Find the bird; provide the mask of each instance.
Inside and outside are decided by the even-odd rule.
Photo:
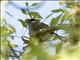
[[[56,30],[56,28],[53,28],[42,22],[40,22],[40,20],[33,19],[29,19],[29,21],[27,22],[29,30],[29,34],[32,40],[33,40],[33,39],[41,42],[49,40],[53,35],[54,34],[54,30]]]

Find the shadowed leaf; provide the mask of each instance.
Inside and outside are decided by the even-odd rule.
[[[30,12],[30,14],[33,18],[42,19],[42,18],[38,12]]]
[[[24,14],[26,14],[26,10],[22,9],[21,8],[21,12]]]
[[[25,5],[28,6],[28,2],[25,2]]]
[[[21,23],[23,27],[27,27],[27,23],[22,20],[23,19],[18,19]]]
[[[55,18],[52,19],[50,23],[51,27],[52,26],[58,23],[62,15],[61,13],[60,15]]]
[[[41,3],[34,3],[30,6],[36,6],[40,4]]]
[[[55,9],[57,10],[53,10],[50,12],[56,13],[65,12],[67,10],[59,9]]]

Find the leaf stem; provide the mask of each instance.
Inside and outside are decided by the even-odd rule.
[[[17,59],[18,58],[20,60],[19,56],[16,54],[14,50],[11,46],[9,42],[8,41],[8,45],[10,49]]]
[[[32,17],[29,10],[29,7],[27,5],[27,10],[28,14],[32,20]]]

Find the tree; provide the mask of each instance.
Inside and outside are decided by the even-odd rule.
[[[62,5],[66,4],[66,9],[59,9],[51,10],[52,13],[48,15],[45,19],[45,20],[49,18],[54,14],[56,13],[59,15],[54,18],[52,18],[50,22],[50,26],[42,22],[41,23],[42,16],[38,13],[40,12],[35,12],[30,10],[29,8],[32,6],[36,7],[36,6],[40,4],[38,3],[33,3],[30,7],[28,2],[25,2],[25,4],[28,8],[26,9],[28,10],[21,8],[21,12],[26,15],[26,14],[29,15],[30,18],[25,18],[24,20],[20,19],[18,19],[20,23],[21,23],[23,27],[29,31],[29,37],[25,36],[24,35],[20,37],[19,36],[15,36],[21,38],[24,43],[23,45],[26,45],[23,47],[23,51],[18,51],[13,48],[18,47],[17,45],[13,44],[11,44],[10,39],[14,40],[14,37],[16,37],[12,34],[16,32],[14,27],[12,25],[8,24],[4,18],[2,19],[0,25],[1,23],[1,32],[0,30],[1,36],[0,34],[1,40],[1,58],[4,59],[9,60],[10,58],[16,60],[14,59],[25,60],[51,60],[55,59],[53,60],[59,60],[67,57],[67,59],[73,59],[69,57],[75,57],[75,60],[79,60],[80,58],[79,59],[80,53],[79,55],[80,49],[80,45],[79,47],[80,41],[80,16],[79,18],[80,14],[80,2],[73,2],[75,1],[71,2],[65,1],[64,2],[60,2],[59,1],[60,5]],[[48,53],[50,53],[50,50],[47,50],[51,47],[54,48],[55,46],[55,54],[52,55]],[[64,35],[66,36],[59,35],[55,32],[59,32],[57,31],[62,30]],[[60,41],[60,42],[52,44],[50,43],[57,40]],[[7,14],[11,15],[8,13],[7,13]]]

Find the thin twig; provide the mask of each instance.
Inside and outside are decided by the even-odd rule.
[[[29,7],[27,7],[27,10],[28,14],[32,20],[32,17],[29,10]]]
[[[8,41],[8,45],[10,49],[14,55],[14,56],[20,60],[19,56],[18,56],[12,47]]]
[[[62,39],[61,39],[59,35],[55,33],[54,33],[58,38],[59,39],[62,41],[64,40]]]
[[[20,53],[21,53],[21,51],[13,50]]]
[[[46,20],[46,19],[50,18],[48,17],[54,14],[52,13],[46,17],[42,22],[45,22]]]
[[[16,35],[11,35],[11,36],[19,38],[22,38],[20,36]]]

